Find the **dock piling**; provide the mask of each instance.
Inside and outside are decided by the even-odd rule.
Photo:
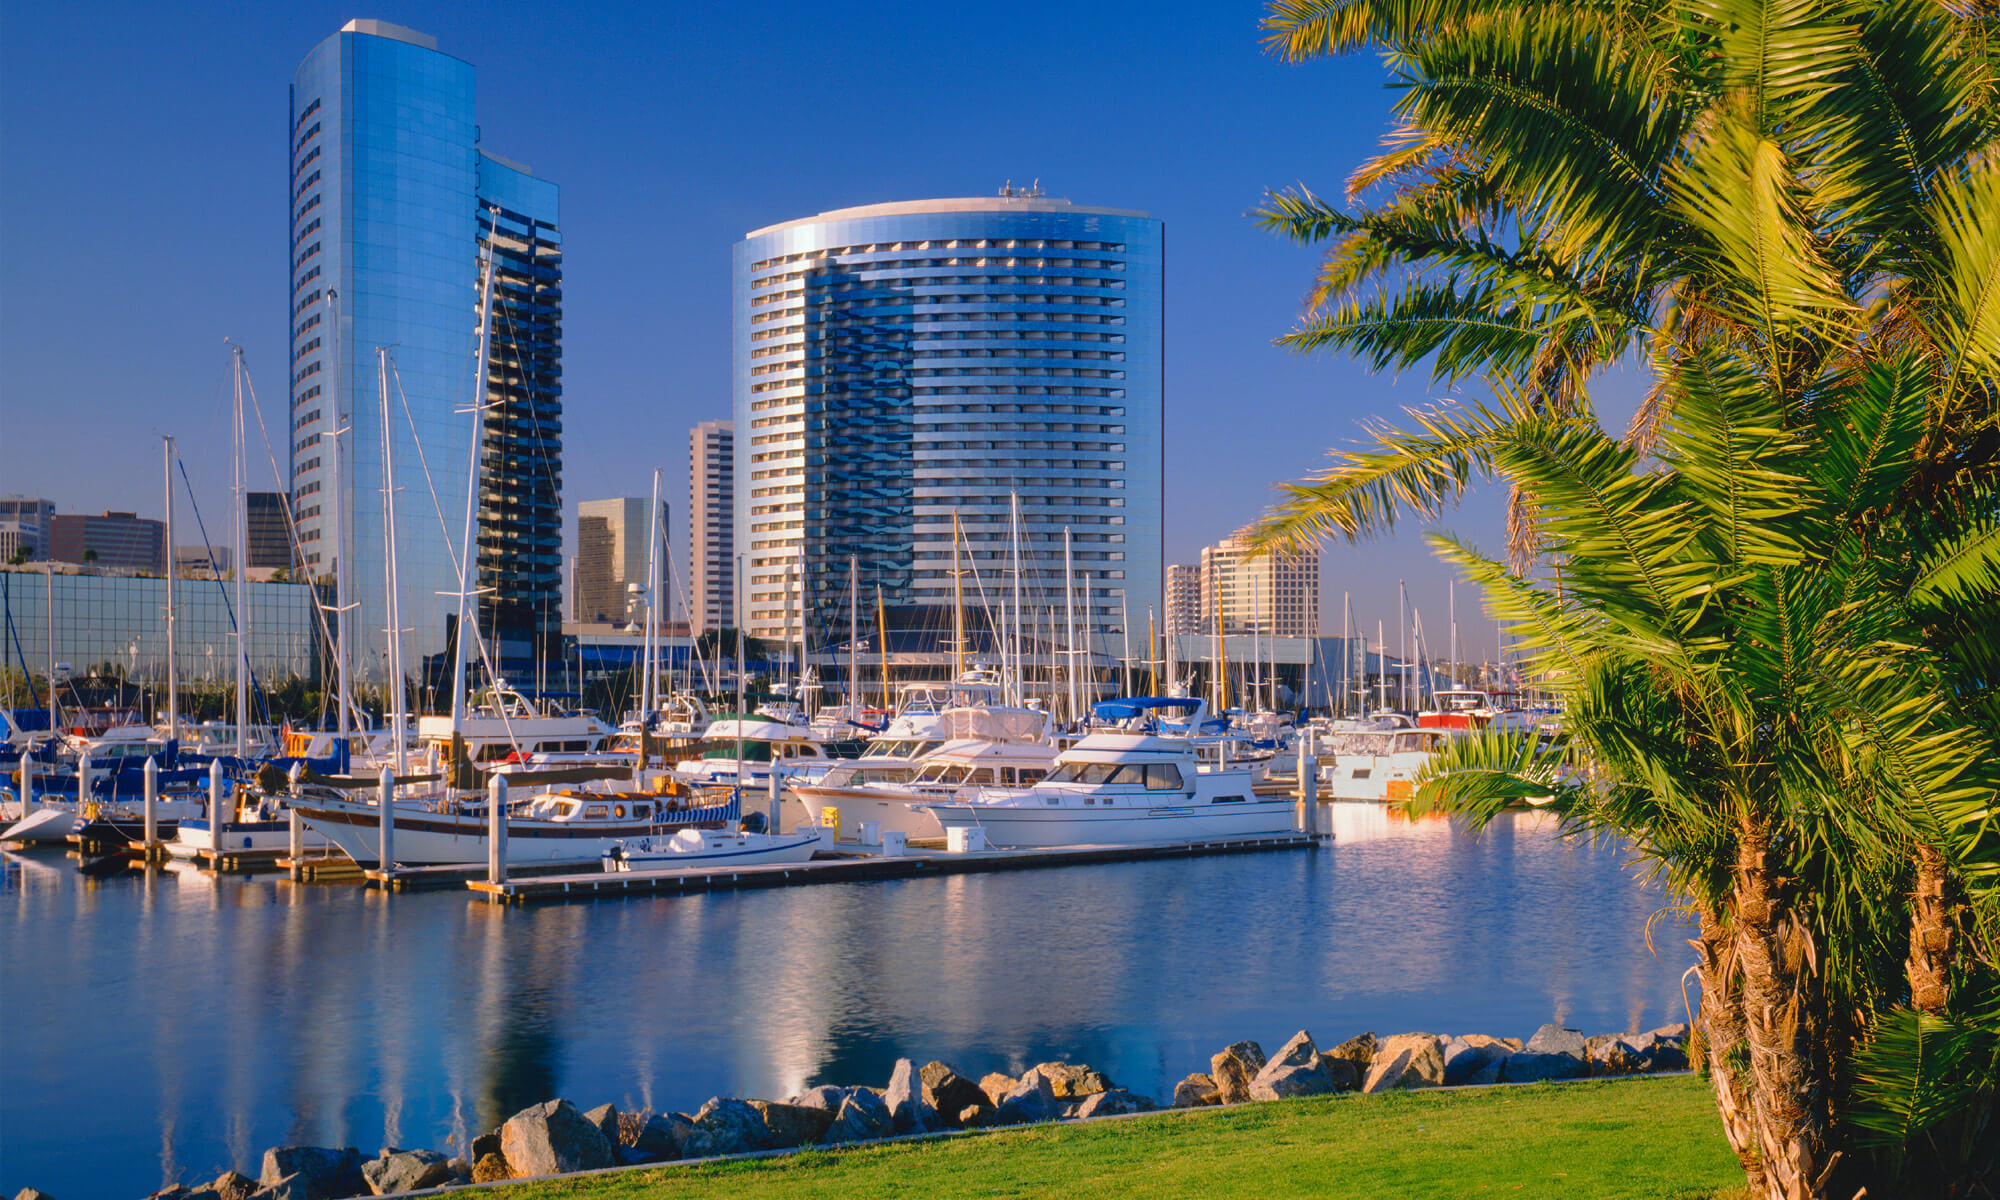
[[[20,760],[20,769],[19,819],[24,821],[34,813],[33,781],[35,762],[30,752],[24,751]]]
[[[776,762],[771,767],[768,779],[768,832],[775,834],[780,830],[782,783]]]
[[[489,783],[489,835],[488,882],[497,886],[506,883],[506,819],[507,783],[504,776],[495,774]]]
[[[1309,728],[1301,732],[1297,752],[1298,802],[1301,831],[1309,835],[1317,834],[1317,811],[1316,744],[1315,731]]]
[[[212,759],[209,774],[209,812],[213,849],[217,870],[221,869],[221,856],[225,847],[226,819],[224,811],[224,772],[220,761]]]
[[[80,818],[85,818],[92,799],[93,781],[93,770],[88,752],[79,753],[77,760],[77,813]]]
[[[303,879],[304,870],[300,863],[304,856],[304,833],[303,818],[297,809],[288,807],[288,854],[287,861],[291,863],[290,875],[293,880]]]
[[[394,777],[391,767],[383,766],[379,773],[378,789],[379,803],[379,825],[378,868],[386,872],[394,870],[394,816],[393,811]]]
[[[159,767],[157,759],[149,756],[146,760],[143,769],[143,815],[144,857],[150,862],[159,843],[157,822],[158,778]]]

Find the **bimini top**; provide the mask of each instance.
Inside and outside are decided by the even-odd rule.
[[[1088,734],[1057,757],[1058,763],[1083,762],[1117,762],[1191,759],[1194,754],[1193,743],[1186,738],[1168,737],[1133,731],[1101,731]]]
[[[1143,716],[1153,711],[1170,710],[1177,712],[1197,709],[1206,702],[1198,698],[1182,697],[1129,697],[1100,702],[1093,707],[1093,717],[1102,720],[1128,720]]]

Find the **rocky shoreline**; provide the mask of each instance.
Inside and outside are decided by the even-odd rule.
[[[256,1180],[232,1170],[205,1184],[164,1188],[147,1200],[342,1200],[610,1168],[819,1146],[835,1146],[904,1135],[1001,1127],[1146,1112],[1163,1106],[1129,1091],[1090,1066],[1047,1061],[1017,1077],[995,1073],[975,1082],[941,1061],[918,1066],[900,1059],[885,1088],[821,1086],[780,1101],[714,1097],[694,1113],[624,1113],[608,1103],[585,1111],[560,1098],[526,1108],[456,1153],[390,1147],[367,1159],[356,1148],[275,1147],[265,1151]],[[1255,1041],[1236,1042],[1212,1056],[1210,1070],[1180,1080],[1165,1108],[1191,1108],[1325,1094],[1619,1076],[1687,1069],[1686,1025],[1670,1025],[1642,1033],[1588,1037],[1578,1031],[1547,1024],[1526,1041],[1482,1035],[1361,1034],[1323,1051],[1303,1029],[1269,1057]],[[52,1200],[29,1187],[14,1200]]]

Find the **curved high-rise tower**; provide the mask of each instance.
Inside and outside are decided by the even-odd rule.
[[[1080,622],[1087,585],[1094,650],[1122,653],[1121,606],[1142,638],[1147,611],[1159,605],[1162,565],[1162,223],[1146,214],[1010,192],[997,197],[913,201],[838,210],[754,231],[735,247],[734,398],[737,551],[745,558],[745,623],[756,636],[797,637],[795,572],[803,548],[810,602],[819,625],[844,633],[848,556],[858,556],[865,590],[880,586],[894,608],[943,611],[952,601],[952,521],[958,515],[971,556],[964,586],[969,601],[1011,602],[1010,494],[1018,494],[1029,627],[1064,611],[1064,532],[1071,534]]]

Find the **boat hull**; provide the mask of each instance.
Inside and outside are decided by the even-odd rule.
[[[762,846],[739,848],[718,848],[688,853],[625,849],[621,857],[603,856],[606,871],[647,871],[719,868],[805,862],[812,859],[823,840],[816,834],[795,834],[769,839]]]
[[[594,863],[617,841],[671,834],[688,827],[718,827],[738,810],[733,804],[685,811],[685,819],[662,823],[635,821],[583,824],[516,818],[508,820],[505,861],[510,865]],[[395,809],[394,856],[398,865],[481,865],[488,862],[487,820],[484,815],[442,813],[399,806]],[[322,801],[296,806],[309,828],[322,836],[359,865],[371,868],[379,863],[380,821],[375,806],[351,802]]]
[[[260,821],[245,823],[233,823],[225,829],[222,849],[226,854],[250,851],[283,851],[291,849],[289,821]],[[215,852],[215,838],[206,818],[189,818],[181,821],[172,840],[166,842],[166,850],[172,857],[191,859],[201,854]],[[302,847],[308,852],[325,850],[330,844],[325,837],[308,828],[303,831]]]
[[[1115,845],[1200,840],[1206,838],[1296,832],[1297,822],[1294,805],[1289,801],[1255,800],[1222,804],[1191,804],[1159,807],[1079,810],[1065,806],[1045,810],[972,804],[932,804],[928,809],[948,835],[953,828],[981,828],[989,845],[1001,848],[1044,848],[1079,845]]]
[[[0,841],[20,843],[63,843],[82,823],[73,808],[42,807],[25,818],[0,831]]]
[[[907,792],[857,788],[822,788],[809,786],[794,789],[792,793],[804,810],[807,823],[824,826],[826,809],[837,810],[839,826],[837,836],[843,839],[854,839],[860,836],[862,822],[876,821],[883,832],[900,832],[911,838],[938,838],[943,836],[942,826],[929,812],[920,810],[915,806],[936,803],[936,799]]]

